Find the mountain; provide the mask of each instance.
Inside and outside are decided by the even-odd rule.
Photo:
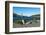
[[[40,14],[29,16],[31,17],[26,16],[22,16],[15,13],[13,13],[13,21],[18,20],[23,20],[21,19],[25,20],[29,20],[28,21],[35,19],[39,19],[40,18]]]

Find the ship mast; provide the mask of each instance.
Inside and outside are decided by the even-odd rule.
[[[22,23],[25,24],[24,21],[23,17],[23,13],[21,13],[22,18],[20,19],[22,19]]]

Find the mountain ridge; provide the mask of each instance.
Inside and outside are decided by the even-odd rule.
[[[23,20],[32,20],[33,18],[35,18],[34,16],[36,16],[37,19],[37,16],[40,16],[40,14],[37,14],[37,15],[32,15],[33,16],[27,17],[27,16],[22,16],[15,13],[13,13],[13,21],[15,21],[15,20],[22,20],[23,19]],[[39,17],[38,17],[39,18]]]

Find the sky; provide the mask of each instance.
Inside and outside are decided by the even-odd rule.
[[[36,14],[40,14],[40,8],[28,7],[13,7],[13,13],[15,13],[19,15],[28,16],[35,15]]]

